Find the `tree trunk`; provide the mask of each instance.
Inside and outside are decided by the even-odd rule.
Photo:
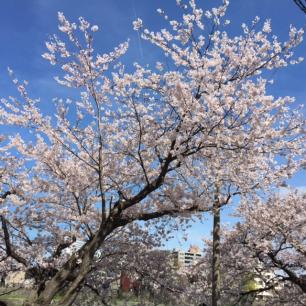
[[[110,222],[107,223],[98,230],[93,239],[89,241],[76,253],[71,256],[71,257],[62,267],[51,280],[47,282],[45,288],[34,300],[25,302],[23,306],[46,306],[50,305],[56,294],[60,292],[64,286],[68,282],[67,289],[62,300],[58,304],[58,306],[70,306],[74,296],[92,267],[92,263],[94,255],[105,239],[113,230],[124,224]]]
[[[77,298],[77,297],[79,293],[79,289],[76,291],[75,291],[67,296],[66,295],[65,301],[62,301],[58,304],[55,306],[69,306],[73,305],[73,304]]]
[[[72,304],[75,299],[78,292],[88,273],[90,272],[92,264],[92,257],[94,257],[89,255],[91,254],[86,254],[86,255],[83,260],[82,265],[80,269],[76,278],[72,281],[60,302],[56,305],[59,306],[68,306],[72,305]]]
[[[220,245],[220,206],[219,201],[215,201],[213,209],[213,247],[212,270],[212,306],[221,306],[220,301],[220,262],[221,258]]]

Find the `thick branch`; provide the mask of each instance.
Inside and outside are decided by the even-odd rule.
[[[295,4],[306,14],[306,1],[304,0],[294,0]]]
[[[27,266],[27,261],[22,257],[15,252],[12,245],[8,228],[7,223],[7,221],[3,215],[0,215],[0,219],[4,236],[4,240],[6,249],[7,256],[9,256],[13,258],[18,262],[24,265],[25,266]],[[5,199],[10,195],[13,193],[10,191],[8,191],[1,195],[0,194],[0,198],[4,200]]]

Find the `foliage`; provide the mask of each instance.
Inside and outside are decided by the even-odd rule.
[[[303,30],[290,26],[288,40],[282,43],[272,34],[269,20],[260,25],[259,18],[255,19],[250,27],[243,23],[241,35],[231,37],[225,29],[229,22],[223,19],[229,2],[225,0],[221,6],[205,12],[191,0],[188,6],[177,0],[178,9],[182,11],[180,20],[170,20],[162,10],[158,10],[168,24],[167,28],[154,32],[144,28],[142,20],[134,21],[134,29],[140,32],[142,37],[160,49],[171,62],[168,68],[161,62],[156,63],[156,68],[135,63],[133,69],[128,69],[119,61],[128,50],[128,41],[121,43],[112,52],[101,54],[95,50],[93,41],[99,26],[92,25],[80,16],[78,24],[68,21],[62,12],[58,14],[60,36],[54,35],[46,44],[48,51],[42,56],[52,64],[61,68],[62,73],[54,79],[76,98],[55,98],[53,102],[57,110],[47,115],[40,100],[31,97],[27,90],[27,82],[20,81],[8,70],[19,93],[19,98],[12,97],[0,99],[0,124],[5,127],[12,126],[20,132],[2,140],[1,171],[1,223],[3,231],[0,242],[1,270],[22,269],[29,271],[36,280],[38,297],[30,305],[49,305],[58,292],[64,287],[65,294],[59,305],[71,305],[97,262],[97,251],[126,252],[122,237],[135,238],[145,241],[142,246],[148,247],[146,240],[150,235],[149,229],[134,222],[153,220],[164,217],[158,227],[159,238],[169,235],[169,225],[178,228],[193,214],[210,211],[216,196],[215,191],[218,185],[218,201],[220,206],[226,205],[235,194],[245,197],[258,190],[281,184],[282,180],[288,178],[300,167],[305,149],[303,116],[299,110],[293,110],[288,106],[295,100],[291,97],[274,97],[269,94],[270,82],[264,78],[262,72],[298,63],[303,59],[293,59],[293,49],[302,42]],[[81,240],[82,246],[74,247]]]

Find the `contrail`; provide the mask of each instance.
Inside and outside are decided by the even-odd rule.
[[[143,55],[143,51],[141,39],[139,31],[137,31],[138,43],[139,51],[141,59],[142,61],[144,57]],[[134,18],[136,21],[137,17],[136,10],[134,0],[132,0],[132,5],[134,14]]]

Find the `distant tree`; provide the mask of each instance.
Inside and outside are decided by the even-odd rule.
[[[221,233],[222,240],[220,246],[222,259],[221,264],[222,277],[220,282],[221,300],[221,305],[251,305],[255,300],[264,299],[264,305],[303,305],[306,301],[306,294],[305,290],[306,280],[305,226],[306,222],[305,207],[305,194],[298,192],[292,191],[283,196],[273,195],[267,200],[261,200],[244,202],[239,209],[241,221],[233,229],[224,229]],[[194,280],[186,289],[186,296],[189,296],[191,301],[202,298],[204,302],[209,304],[211,293],[211,275],[209,271],[211,259],[213,255],[213,243],[211,239],[207,239],[204,255],[198,263],[188,271],[189,278]],[[205,288],[204,292],[199,288]]]
[[[273,196],[265,203],[259,200],[255,203],[250,205],[245,203],[241,209],[242,214],[246,221],[236,229],[245,235],[244,243],[246,248],[250,249],[264,266],[279,271],[278,277],[291,282],[295,285],[300,288],[303,293],[306,294],[306,245],[305,241],[306,233],[306,217],[305,213],[306,199],[306,195],[298,192],[292,192],[285,196]]]
[[[284,196],[278,195],[272,195],[266,202],[259,199],[255,202],[251,203],[244,203],[239,209],[243,221],[231,231],[224,233],[224,241],[223,248],[227,255],[224,259],[223,271],[232,274],[230,277],[237,279],[239,274],[252,273],[262,280],[260,286],[254,290],[237,293],[240,299],[248,294],[248,292],[258,294],[265,291],[271,291],[270,301],[271,305],[279,304],[280,305],[301,305],[306,302],[306,246],[305,242],[306,222],[305,208],[306,202],[305,194],[293,191]]]

